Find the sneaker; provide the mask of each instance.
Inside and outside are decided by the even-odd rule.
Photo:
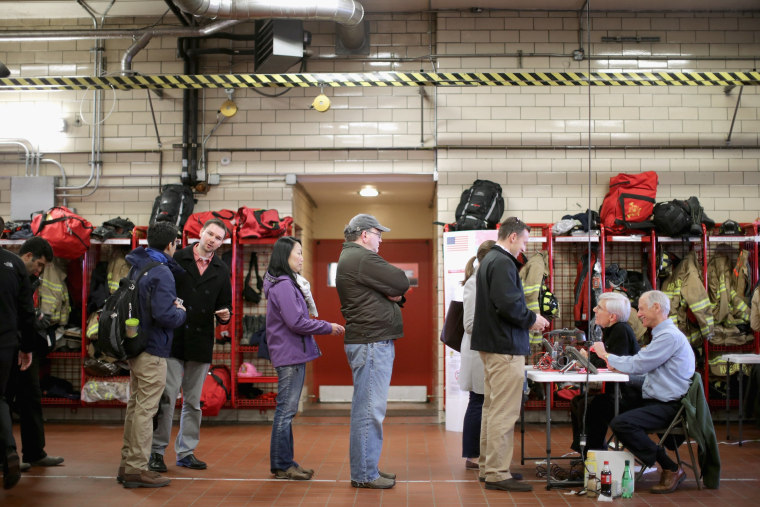
[[[308,471],[295,466],[291,466],[286,470],[274,470],[274,479],[297,480],[310,480],[312,476]]]
[[[30,470],[31,468],[31,464],[23,462],[21,462],[20,465],[20,471],[22,472],[26,472]]]
[[[369,482],[363,482],[351,481],[351,485],[355,488],[378,489],[389,489],[395,487],[395,480],[391,479],[381,476],[373,481]]]
[[[389,479],[395,480],[396,478],[396,474],[392,473],[382,472],[384,471],[379,471],[380,476],[384,478]]]
[[[124,474],[123,487],[128,489],[144,487],[145,488],[156,488],[169,485],[170,479],[162,476],[157,472],[145,470],[135,474]]]
[[[59,456],[48,456],[43,457],[42,459],[30,462],[30,466],[43,466],[47,467],[60,465],[64,460],[64,458]]]
[[[119,484],[123,484],[124,480],[125,470],[125,466],[120,466],[118,469],[117,473],[116,480]]]
[[[151,453],[148,465],[149,470],[162,473],[166,473],[168,469],[165,463],[162,455],[158,453]]]
[[[206,463],[197,459],[194,454],[190,454],[182,458],[177,460],[175,465],[182,467],[186,467],[191,469],[200,470],[204,470],[208,467]]]
[[[296,465],[297,470],[302,473],[308,475],[310,479],[314,474],[316,472],[312,469],[309,469],[303,468],[299,465]]]

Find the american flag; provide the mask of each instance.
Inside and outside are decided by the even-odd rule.
[[[446,251],[451,252],[460,251],[464,251],[468,250],[469,243],[468,236],[464,235],[458,235],[456,236],[451,236],[446,238]]]

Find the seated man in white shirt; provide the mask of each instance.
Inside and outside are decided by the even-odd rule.
[[[603,342],[596,342],[592,348],[600,358],[604,359],[610,368],[631,375],[645,375],[642,390],[642,398],[638,407],[632,407],[611,421],[610,427],[623,445],[648,467],[658,462],[662,469],[660,483],[652,489],[652,493],[672,493],[685,478],[684,470],[668,456],[664,448],[660,448],[648,436],[647,431],[668,426],[680,407],[680,400],[688,391],[695,368],[695,357],[688,340],[669,318],[670,302],[666,294],[659,291],[647,291],[640,297],[638,315],[644,325],[652,330],[652,342],[633,356],[618,356],[606,352]]]

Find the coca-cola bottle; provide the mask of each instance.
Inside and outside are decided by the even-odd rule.
[[[611,498],[612,492],[612,481],[611,472],[608,461],[604,461],[604,465],[600,476],[601,482],[600,494]]]

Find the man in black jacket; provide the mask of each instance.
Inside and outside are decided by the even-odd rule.
[[[530,353],[529,331],[542,331],[549,324],[545,318],[527,308],[519,271],[521,264],[518,258],[525,252],[529,238],[530,227],[516,217],[509,217],[501,224],[496,244],[486,256],[478,269],[476,284],[476,307],[473,325],[471,348],[480,352],[485,371],[485,388],[481,427],[480,480],[485,482],[486,489],[513,491],[532,491],[532,485],[517,481],[510,472],[513,449],[514,425],[519,417],[524,379],[525,356]]]
[[[36,332],[34,322],[35,315],[32,290],[27,271],[22,260],[16,255],[0,247],[0,323],[0,394],[5,392],[7,382],[13,363],[18,362],[22,371],[30,367]],[[20,462],[13,433],[10,411],[4,395],[0,395],[0,462],[3,468],[3,488],[9,489],[15,486],[20,478]]]
[[[13,369],[6,393],[7,399],[19,415],[23,457],[21,470],[25,471],[34,466],[56,466],[63,462],[65,458],[58,456],[49,456],[45,451],[45,437],[43,415],[41,401],[42,395],[39,374],[41,360],[46,356],[48,347],[47,342],[38,332],[35,340],[31,366],[23,372],[16,364]],[[40,282],[40,276],[47,264],[53,261],[53,251],[49,243],[42,237],[32,237],[22,244],[19,255],[25,266],[34,291]],[[38,314],[35,320],[36,327],[46,331],[48,322],[45,316]]]
[[[157,425],[154,429],[149,469],[156,472],[167,472],[163,457],[170,438],[175,402],[181,387],[183,395],[183,401],[179,432],[175,443],[176,465],[198,470],[207,469],[207,464],[195,457],[194,451],[198,445],[202,413],[200,403],[203,384],[212,360],[215,332],[215,320],[222,324],[228,323],[232,315],[232,303],[230,271],[226,264],[215,253],[222,244],[227,234],[226,225],[220,220],[215,218],[207,221],[201,229],[199,242],[175,252],[174,259],[187,273],[176,278],[177,294],[187,309],[187,319],[184,325],[175,330],[171,354],[167,361],[167,371],[166,386],[160,402]]]

